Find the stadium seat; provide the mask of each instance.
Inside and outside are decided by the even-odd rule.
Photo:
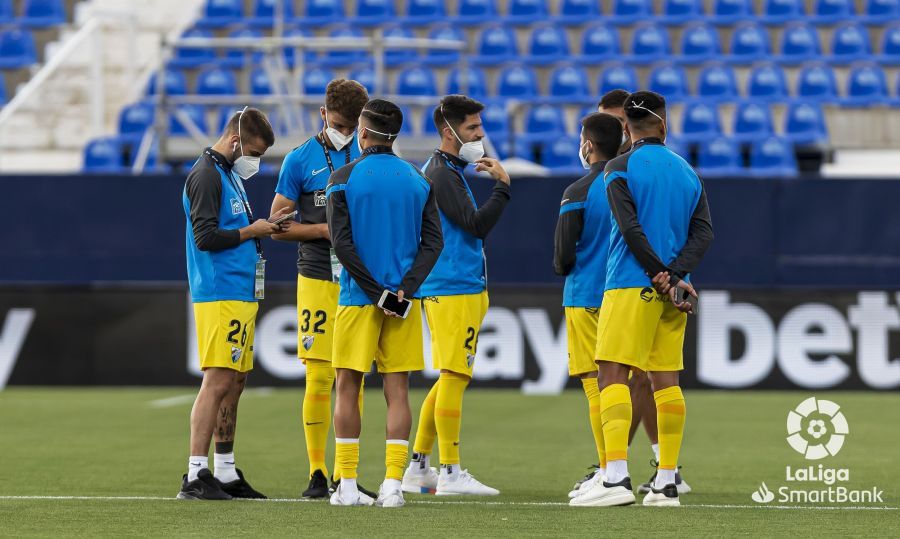
[[[697,141],[710,136],[721,134],[721,123],[718,109],[715,105],[702,101],[697,101],[685,105],[682,115],[682,124],[681,137],[687,142]]]
[[[586,100],[590,97],[590,93],[587,72],[583,69],[579,67],[571,65],[563,65],[554,69],[550,74],[549,91],[549,101],[561,103],[568,103],[574,101]]]
[[[797,145],[825,144],[828,140],[827,126],[824,113],[820,105],[803,102],[790,103],[785,115],[785,135]]]
[[[318,61],[323,65],[337,67],[344,67],[352,64],[365,62],[370,57],[370,52],[365,49],[353,49],[349,50],[333,50],[329,51],[323,56],[319,57]],[[357,38],[364,37],[363,32],[358,28],[342,25],[333,28],[328,35],[333,38]]]
[[[198,27],[211,28],[220,28],[241,22],[244,16],[243,9],[243,0],[207,0],[204,9],[203,14],[197,22]]]
[[[715,24],[720,25],[732,25],[737,23],[755,18],[753,7],[753,0],[715,0],[711,17],[711,21]]]
[[[353,21],[354,24],[365,27],[381,25],[394,19],[396,15],[394,9],[394,0],[356,0],[356,15]]]
[[[559,13],[554,19],[559,23],[565,25],[581,25],[588,21],[597,19],[601,14],[598,5],[599,3],[594,0],[562,0],[560,6]]]
[[[663,12],[662,19],[665,24],[675,25],[679,25],[704,18],[704,9],[702,0],[666,0],[663,4]]]
[[[663,95],[667,102],[678,102],[683,100],[689,95],[688,80],[687,74],[683,68],[674,64],[661,64],[653,69],[649,74],[648,89]]]
[[[16,21],[20,24],[34,28],[46,28],[60,25],[67,22],[65,6],[63,0],[24,0],[22,11],[22,16]]]
[[[544,0],[509,0],[508,5],[508,12],[504,19],[505,22],[517,25],[523,25],[546,20],[550,17],[547,12],[547,2]]]
[[[736,140],[743,141],[748,141],[760,139],[769,136],[774,132],[772,116],[771,112],[767,104],[756,101],[741,101],[737,106],[734,115],[733,135]]]
[[[534,26],[531,34],[529,48],[529,56],[527,60],[531,63],[537,65],[544,65],[561,61],[567,59],[570,55],[567,36],[565,31],[554,24],[550,23]]]
[[[582,169],[578,155],[580,138],[578,137],[567,136],[544,141],[541,145],[541,164],[546,167],[557,173],[562,173],[577,174]]]
[[[832,68],[822,63],[817,62],[802,65],[797,77],[797,85],[796,96],[804,100],[825,101],[827,102],[836,100],[838,94],[836,77]]]
[[[270,95],[273,93],[272,84],[268,73],[265,68],[260,67],[253,70],[250,74],[250,93],[253,95]]]
[[[721,55],[721,48],[719,35],[715,27],[704,23],[695,23],[685,26],[682,31],[680,54],[677,60],[688,65],[695,65],[709,61],[719,60]]]
[[[294,26],[285,30],[284,37],[299,38],[308,37],[312,36],[311,32],[301,27]],[[285,61],[289,67],[294,68],[298,49],[290,47],[284,47],[284,55]],[[310,49],[306,49],[302,51],[304,63],[308,65],[317,61],[318,55],[316,51]]]
[[[15,13],[14,14],[13,4],[12,0],[0,0],[0,24],[8,24],[13,22]]]
[[[792,144],[786,139],[773,136],[755,142],[751,145],[750,156],[750,175],[765,177],[792,177],[798,175],[798,168]]]
[[[614,27],[601,23],[597,23],[586,28],[582,34],[581,51],[581,55],[576,58],[576,61],[588,65],[597,65],[607,61],[620,59],[621,55],[620,41],[621,42],[618,30]]]
[[[738,95],[736,77],[733,69],[724,64],[718,63],[713,63],[702,68],[698,75],[697,94],[700,97],[713,100],[734,100]]]
[[[421,128],[420,132],[425,135],[435,136],[439,135],[438,129],[434,122],[433,113],[433,109],[426,109],[428,108],[422,110],[421,117]]]
[[[488,136],[495,140],[505,138],[509,132],[510,126],[509,116],[506,109],[505,103],[494,100],[485,103],[485,108],[481,114],[484,130]]]
[[[447,94],[463,94],[478,99],[484,98],[488,95],[487,86],[487,79],[483,70],[473,67],[468,67],[464,78],[460,68],[455,68],[450,71],[448,78]],[[461,82],[466,81],[466,86],[463,90]]]
[[[715,177],[730,177],[743,175],[746,170],[742,167],[740,147],[731,139],[719,135],[700,142],[697,155],[697,168],[699,173],[704,176]]]
[[[438,94],[434,73],[429,69],[421,67],[410,67],[400,72],[397,77],[397,82],[396,93],[400,95],[425,96],[434,96]]]
[[[410,108],[406,105],[399,105],[402,115],[402,122],[400,130],[400,134],[408,135],[412,135],[414,132],[413,126],[414,122],[414,117],[412,113]]]
[[[197,77],[197,89],[196,93],[202,95],[233,95],[239,93],[235,75],[232,71],[217,67],[210,67],[202,70]]]
[[[767,63],[754,66],[749,73],[747,84],[747,97],[755,99],[784,99],[788,97],[787,79],[783,69],[779,65],[772,63]]]
[[[841,105],[855,107],[866,107],[886,104],[888,100],[887,80],[884,72],[877,64],[864,62],[852,66],[848,75],[846,96],[840,100]]]
[[[814,14],[811,18],[818,23],[823,24],[831,24],[843,21],[852,20],[856,17],[856,10],[853,0],[816,0],[813,10]]]
[[[805,18],[805,9],[803,0],[765,0],[763,5],[761,19],[768,24],[780,25],[790,21],[799,20]]]
[[[620,63],[608,64],[602,69],[598,78],[598,95],[603,95],[612,90],[617,89],[623,89],[631,92],[637,90],[639,86],[637,73],[634,68]]]
[[[254,6],[252,10],[252,16],[247,19],[247,22],[252,25],[262,27],[273,27],[275,22],[274,16],[278,0],[254,0]],[[282,3],[282,11],[285,22],[289,22],[295,19],[292,0],[280,0]]]
[[[361,66],[349,72],[348,78],[356,81],[363,85],[370,95],[378,93],[378,90],[375,79],[375,73],[373,68],[369,66]]]
[[[524,125],[526,137],[530,137],[542,139],[554,136],[561,135],[566,133],[564,114],[561,108],[548,104],[541,104],[533,106],[529,109],[525,116],[525,121]]]
[[[895,23],[885,28],[883,34],[877,58],[880,63],[888,65],[896,65],[900,64],[900,23]]]
[[[251,58],[250,63],[254,65],[259,65],[262,61],[264,57],[264,53],[260,51],[252,51],[245,49],[228,49],[223,60],[219,63],[224,67],[239,69],[244,67],[247,62],[248,58]],[[236,29],[227,34],[232,38],[240,38],[257,39],[262,37],[262,33],[258,29],[245,27]]]
[[[0,106],[5,105],[8,101],[8,97],[6,87],[6,78],[4,74],[0,71]]]
[[[690,145],[689,145],[679,137],[668,133],[665,142],[665,146],[681,157],[686,161],[690,162],[691,157],[690,154]]]
[[[334,77],[333,73],[329,70],[321,68],[315,67],[306,71],[302,77],[301,84],[306,95],[324,95],[327,85]]]
[[[405,23],[415,26],[434,23],[446,20],[447,16],[445,8],[445,2],[442,0],[407,0],[406,5],[406,13],[403,18]]]
[[[27,67],[38,62],[34,39],[31,31],[14,27],[12,28],[0,31],[0,69],[11,69]]]
[[[870,24],[883,24],[897,20],[900,16],[900,0],[867,0],[865,6],[865,15],[861,18]]]
[[[181,70],[165,69],[164,82],[165,91],[167,95],[185,95],[187,92],[187,82],[185,74]],[[157,73],[154,73],[149,80],[146,93],[150,96],[156,95],[157,91]]]
[[[394,48],[386,47],[385,58],[385,63],[388,68],[415,61],[418,55],[416,49],[406,48]],[[383,36],[386,38],[416,38],[415,34],[409,27],[399,24],[386,25],[383,29]]]
[[[867,29],[863,26],[855,23],[845,23],[835,28],[832,38],[830,62],[840,65],[847,64],[857,61],[870,59],[872,55],[872,48]]]
[[[85,146],[84,153],[83,171],[87,173],[120,173],[125,172],[123,153],[120,141],[115,137],[105,137],[92,140]]]
[[[451,18],[452,22],[463,25],[478,25],[482,24],[486,21],[496,20],[498,15],[496,0],[459,0],[457,7],[457,15]]]
[[[614,24],[621,25],[628,25],[652,19],[653,15],[652,0],[613,0],[612,14],[603,18]]]
[[[179,68],[195,68],[205,64],[211,63],[216,61],[216,54],[214,49],[210,48],[176,48],[175,55],[170,61],[169,66]],[[197,28],[192,28],[182,34],[182,38],[212,38],[213,34],[208,30]]]
[[[420,61],[428,65],[443,66],[456,64],[460,57],[460,52],[452,50],[430,49],[424,57],[420,57]],[[436,39],[456,41],[467,43],[466,37],[462,30],[451,24],[445,24],[433,27],[428,34],[428,39]]]
[[[495,23],[485,26],[481,31],[477,51],[477,55],[473,59],[474,63],[482,65],[494,66],[506,62],[517,60],[519,55],[515,36],[513,30],[505,25]]]
[[[529,67],[522,65],[514,65],[504,68],[498,75],[497,89],[496,96],[506,98],[535,98],[538,94],[538,88],[537,77],[534,71]]]
[[[787,24],[783,31],[781,41],[779,62],[790,64],[794,64],[819,59],[821,56],[821,49],[818,35],[815,28],[805,23],[796,22]]]
[[[183,104],[176,107],[179,112],[185,114],[204,135],[208,132],[208,126],[206,118],[206,109],[200,105],[188,104]],[[187,126],[181,122],[174,112],[170,113],[169,126],[169,133],[174,136],[189,136],[190,133]]]
[[[304,16],[298,22],[309,27],[319,27],[323,25],[342,23],[346,21],[346,14],[343,0],[305,0],[305,5]]]
[[[745,22],[735,27],[731,33],[731,37],[728,60],[732,63],[741,65],[748,64],[768,59],[771,55],[770,38],[767,31],[764,27],[752,22]]]
[[[140,140],[146,131],[154,123],[154,105],[144,102],[139,102],[123,107],[120,113],[119,118],[118,130],[120,138],[129,142],[136,142]]]
[[[632,35],[630,61],[637,64],[645,64],[662,60],[667,58],[671,53],[671,40],[668,33],[664,27],[651,23],[647,23],[636,26]]]

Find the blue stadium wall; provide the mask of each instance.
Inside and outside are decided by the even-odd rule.
[[[896,390],[900,383],[900,253],[900,180],[744,180],[710,179],[706,181],[717,239],[694,279],[701,291],[701,313],[691,319],[685,345],[685,385],[700,388],[830,388]],[[0,385],[195,385],[198,376],[184,269],[184,219],[181,203],[183,176],[31,176],[0,178],[0,207],[5,223],[0,238]],[[531,393],[555,393],[567,385],[565,335],[560,304],[561,280],[552,273],[552,237],[561,193],[572,178],[516,179],[509,208],[486,244],[492,304],[481,335],[475,377],[476,385],[520,388]],[[295,280],[296,249],[291,244],[265,242],[269,283],[258,321],[254,385],[292,386],[302,383],[303,368],[296,359]],[[268,209],[276,179],[259,176],[247,184],[251,201],[260,215]],[[490,182],[473,179],[477,198],[486,196]],[[437,374],[429,370],[413,379],[423,385]]]

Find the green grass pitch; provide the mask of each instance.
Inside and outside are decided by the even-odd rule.
[[[0,536],[395,536],[452,537],[632,535],[752,536],[895,536],[900,529],[898,451],[900,444],[900,396],[896,393],[806,392],[687,392],[688,423],[681,461],[685,478],[696,491],[682,497],[682,508],[569,508],[566,493],[594,459],[583,394],[571,390],[558,397],[525,396],[515,391],[471,390],[464,400],[462,463],[484,482],[502,490],[500,497],[440,499],[423,495],[408,495],[406,508],[332,508],[325,502],[294,502],[306,484],[307,464],[300,420],[301,390],[250,389],[241,403],[236,448],[237,462],[255,487],[280,501],[182,502],[174,500],[187,460],[188,415],[194,389],[10,389],[0,394]],[[885,497],[880,509],[858,509],[824,503],[826,508],[758,506],[749,496],[764,480],[772,490],[785,483],[785,466],[802,467],[810,464],[785,443],[787,412],[812,394],[840,403],[851,429],[841,453],[822,462],[829,467],[850,469],[849,488],[881,487]],[[378,388],[367,392],[361,451],[360,483],[375,490],[384,475],[384,404]],[[632,446],[630,468],[635,484],[649,477],[650,448],[641,432]],[[418,390],[411,397],[414,416],[425,394]]]

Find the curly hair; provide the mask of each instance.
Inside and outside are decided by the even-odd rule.
[[[327,110],[336,112],[348,120],[356,120],[359,116],[365,105],[369,99],[368,93],[363,85],[355,80],[340,79],[336,79],[329,82],[326,89],[325,106]]]

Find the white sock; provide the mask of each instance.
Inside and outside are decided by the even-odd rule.
[[[356,478],[342,478],[340,488],[343,489],[349,489],[352,491],[358,491],[357,480]]]
[[[601,478],[606,477],[606,468],[599,468],[598,471],[598,473]]]
[[[656,461],[659,462],[659,445],[658,443],[650,445],[652,449]]]
[[[219,453],[214,453],[214,462],[215,466],[214,473],[215,478],[224,483],[228,483],[240,479],[236,472],[234,452],[221,454]]]
[[[616,483],[624,479],[629,476],[627,465],[627,460],[621,459],[619,460],[612,460],[608,461],[606,471],[606,482],[611,483]]]
[[[401,490],[401,481],[396,479],[386,478],[383,483],[384,491],[387,492],[392,492]]]
[[[676,470],[672,470],[658,469],[656,478],[654,482],[653,488],[660,489],[664,487],[669,484],[673,484],[676,482],[675,477]]]
[[[410,464],[410,468],[415,470],[421,473],[425,473],[430,466],[430,455],[423,454],[419,453],[414,453]]]
[[[189,456],[188,478],[188,482],[196,480],[198,476],[199,471],[203,469],[208,469],[208,456]]]
[[[440,472],[440,477],[446,480],[452,481],[457,479],[459,474],[459,464],[451,464],[449,465],[441,465]]]

